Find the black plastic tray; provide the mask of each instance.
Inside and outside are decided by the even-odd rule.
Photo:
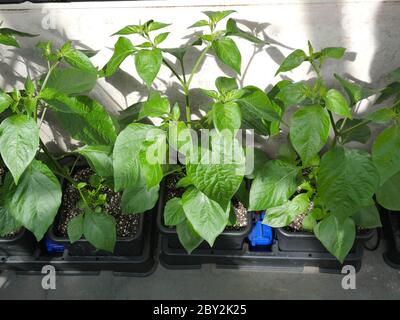
[[[157,261],[155,255],[156,240],[155,233],[155,212],[144,215],[143,233],[144,231],[144,245],[141,254],[136,256],[70,256],[65,251],[63,255],[55,256],[49,255],[43,246],[33,257],[23,256],[0,256],[0,270],[12,270],[23,273],[31,273],[35,274],[40,273],[44,265],[53,265],[57,272],[74,275],[85,274],[97,274],[101,271],[112,271],[115,275],[138,276],[147,276],[154,272],[157,265]]]
[[[252,227],[252,215],[249,211],[247,221],[247,226],[241,229],[237,230],[226,230],[217,237],[214,244],[213,249],[220,249],[233,250],[242,249],[244,242],[248,235],[251,231]],[[157,222],[159,232],[161,233],[168,242],[168,247],[178,249],[184,249],[180,242],[177,233],[176,228],[166,227],[163,222],[164,210],[166,201],[165,200],[165,189],[164,182],[161,186],[160,198],[158,203]],[[201,249],[211,249],[210,245],[205,241],[194,251]]]
[[[314,234],[306,232],[291,232],[282,228],[275,229],[275,233],[279,248],[279,250],[283,251],[296,252],[311,252],[309,253],[318,252],[327,252],[326,248],[324,247]],[[355,243],[353,247],[350,252],[354,252],[358,243],[369,240],[373,235],[373,230],[369,230],[364,233],[357,232]]]
[[[270,251],[252,251],[246,242],[241,250],[198,250],[189,255],[184,250],[169,248],[167,239],[161,235],[161,251],[159,261],[165,268],[177,270],[190,269],[198,269],[207,264],[212,264],[219,268],[242,269],[269,270],[283,270],[303,272],[313,272],[318,271],[324,273],[340,273],[344,265],[353,265],[358,272],[360,270],[362,261],[363,249],[361,245],[357,244],[355,251],[348,255],[343,265],[328,252],[318,253],[280,251],[276,242],[270,247]]]
[[[387,246],[386,251],[383,255],[384,260],[387,264],[393,268],[400,269],[400,212],[396,212],[387,210],[383,208],[380,208],[381,218],[384,233],[386,240]]]
[[[34,235],[29,231],[24,228],[12,237],[0,238],[0,256],[31,256],[34,252],[38,244]]]
[[[72,244],[67,237],[61,237],[56,235],[54,231],[54,225],[51,226],[46,236],[52,241],[57,244],[63,245],[68,252],[69,256],[133,256],[141,254],[143,247],[144,236],[143,221],[143,216],[151,213],[147,212],[139,215],[139,224],[138,229],[135,235],[131,237],[118,237],[116,243],[115,248],[113,253],[102,250],[97,249],[85,239],[83,238],[77,241]]]

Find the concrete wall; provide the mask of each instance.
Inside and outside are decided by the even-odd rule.
[[[242,66],[243,73],[239,80],[244,85],[252,84],[267,89],[282,78],[297,80],[314,77],[307,66],[274,78],[274,73],[284,57],[295,48],[307,49],[307,40],[311,41],[316,49],[328,46],[345,46],[348,50],[344,62],[328,61],[323,73],[331,79],[333,72],[350,76],[358,81],[378,87],[382,82],[382,77],[400,64],[400,0],[385,1],[381,0],[304,1],[300,0],[259,1],[255,0],[213,1],[173,1],[95,2],[80,3],[0,5],[0,18],[5,26],[40,34],[40,40],[53,40],[57,45],[72,39],[77,46],[101,51],[93,60],[101,68],[112,54],[112,48],[117,38],[109,36],[123,26],[152,19],[173,24],[169,29],[172,33],[165,43],[166,47],[175,47],[187,42],[192,31],[186,28],[195,21],[204,17],[200,11],[232,9],[238,10],[233,17],[260,37],[270,41],[271,45],[258,50],[246,41],[237,41],[243,57]],[[103,103],[108,110],[115,113],[146,97],[148,91],[134,71],[133,59],[127,59],[118,73],[110,79],[100,80],[92,95]],[[37,39],[21,39],[23,49],[0,49],[0,86],[7,89],[20,83],[27,73],[37,75],[45,68],[39,52],[33,48]],[[223,74],[233,75],[231,71],[216,62],[211,54],[194,79],[193,87],[214,88],[214,78]],[[179,86],[169,71],[164,67],[153,87],[166,91],[171,101],[184,102]],[[193,108],[197,109],[207,102],[194,91]],[[187,59],[189,71],[198,54],[195,50]],[[364,112],[367,106],[363,105],[357,112]],[[49,134],[48,139],[53,139],[58,134]]]

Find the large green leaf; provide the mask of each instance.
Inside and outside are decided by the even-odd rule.
[[[157,91],[152,91],[147,101],[142,104],[142,109],[141,109],[139,114],[139,118],[150,117],[160,117],[170,113],[170,104],[167,98],[163,97],[161,97],[160,93]]]
[[[231,14],[237,12],[234,10],[226,10],[222,11],[208,11],[202,12],[210,18],[211,22],[216,23],[217,23],[223,19]]]
[[[105,76],[110,76],[114,74],[117,70],[121,64],[128,56],[132,54],[136,51],[133,45],[130,40],[125,37],[120,37],[117,41],[114,47],[114,51],[113,54],[111,58],[104,67],[103,69]]]
[[[336,257],[342,264],[350,251],[353,245],[356,233],[354,221],[350,218],[346,218],[342,223],[337,217],[333,216],[329,216],[317,224],[314,229],[314,232],[316,236],[330,253]]]
[[[352,214],[352,219],[353,219],[357,227],[359,227],[365,229],[371,229],[381,227],[380,215],[378,210],[374,203],[372,205],[361,209],[353,215]]]
[[[328,47],[321,50],[321,56],[324,57],[334,59],[340,59],[343,57],[346,50],[345,48],[341,47]]]
[[[264,119],[270,121],[279,121],[281,118],[281,109],[276,104],[272,103],[268,96],[265,92],[258,88],[253,86],[248,86],[244,88],[246,90],[246,94],[240,98],[237,102],[241,108],[242,114],[248,121],[257,119]]]
[[[155,129],[154,126],[140,123],[135,123],[127,126],[118,136],[115,143],[113,153],[114,180],[115,184],[115,190],[119,191],[125,188],[135,186],[140,177],[140,168],[139,153],[141,150],[143,144],[151,130],[161,130],[159,129]]]
[[[385,208],[391,210],[396,211],[400,211],[400,196],[399,198],[400,190],[400,171],[385,181],[384,184],[379,187],[376,192],[376,198],[379,204]]]
[[[229,211],[224,209],[216,202],[209,198],[199,190],[195,188],[192,188],[184,193],[182,200],[183,208],[186,216],[196,232],[211,245],[212,247],[217,236],[222,233],[228,223],[229,215]]]
[[[76,94],[80,94],[91,91],[95,85],[97,80],[97,73],[89,73],[85,71],[79,69],[73,68],[65,68],[63,69],[55,69],[51,74],[48,80],[46,87],[55,89],[67,95]]]
[[[284,204],[295,191],[297,187],[296,181],[296,177],[299,171],[297,167],[279,160],[274,160],[272,161],[268,161],[264,166],[262,170],[257,171],[256,177],[252,183],[250,193],[250,206],[249,210],[264,210]]]
[[[365,116],[365,119],[370,120],[373,122],[378,123],[386,123],[392,120],[397,116],[396,112],[392,109],[386,108],[382,108],[382,109],[375,111]]]
[[[90,210],[86,210],[84,217],[84,235],[86,239],[94,246],[98,249],[113,252],[115,246],[116,240],[116,222],[114,217],[108,214],[101,212],[95,212]]]
[[[85,53],[72,47],[70,43],[66,43],[61,50],[64,58],[67,63],[73,67],[90,73],[97,73],[97,70]]]
[[[346,100],[343,96],[338,90],[334,89],[329,89],[326,93],[324,97],[326,108],[331,111],[338,115],[348,118],[352,118],[351,112]]]
[[[74,151],[84,156],[93,170],[100,176],[105,178],[113,176],[113,172],[112,151],[112,146],[101,145],[91,146],[86,145]]]
[[[19,48],[20,47],[17,41],[13,37],[1,34],[0,35],[0,44],[6,45],[7,46],[11,46]]]
[[[35,121],[31,118],[25,115],[18,114],[7,118],[0,124],[0,152],[4,162],[12,174],[15,182],[17,185],[21,176],[34,158],[38,149],[39,143],[39,131]]]
[[[126,188],[123,192],[121,203],[122,213],[125,214],[131,214],[144,213],[154,207],[158,199],[159,191],[159,185],[155,186],[149,189],[148,188],[143,178],[141,178],[136,185],[131,186]]]
[[[268,209],[262,223],[274,228],[284,227],[292,223],[297,216],[306,212],[309,207],[310,202],[307,194],[302,194],[298,195],[292,199],[282,205]]]
[[[145,50],[145,49],[138,51],[135,55],[135,63],[136,69],[138,73],[141,78],[147,85],[149,87],[151,86],[159,71],[161,66],[162,60],[162,53],[160,49],[156,48],[151,50]]]
[[[238,189],[243,179],[245,168],[245,160],[243,150],[239,143],[236,139],[232,139],[232,135],[228,134],[224,130],[221,134],[217,133],[212,136],[212,150],[201,149],[200,158],[192,159],[196,161],[189,160],[186,167],[187,174],[194,186],[201,191],[211,199],[219,203],[225,208]]]
[[[183,209],[182,199],[180,198],[175,198],[177,197],[170,199],[166,204],[164,210],[164,224],[167,226],[176,226],[180,224],[185,221],[186,218],[185,213]]]
[[[300,65],[306,60],[307,56],[303,50],[297,49],[287,56],[280,66],[275,74],[275,76],[279,74],[281,72],[286,72],[294,69]]]
[[[301,108],[292,115],[290,126],[290,139],[293,146],[300,156],[302,160],[303,164],[308,164],[310,160],[312,160],[327,142],[329,136],[330,124],[329,114],[321,106],[315,105],[313,106],[306,106]]]
[[[40,93],[40,98],[47,102],[55,114],[58,121],[65,130],[70,133],[73,138],[89,145],[108,145],[113,144],[116,138],[116,130],[113,121],[102,105],[96,101],[86,96],[70,97],[61,92],[50,88],[46,88]]]
[[[335,73],[335,77],[339,82],[346,92],[349,97],[350,101],[350,105],[351,107],[355,105],[358,102],[376,93],[373,89],[365,88],[355,83],[350,82],[336,74]]]
[[[239,74],[241,73],[240,68],[241,70],[241,55],[239,50],[235,42],[229,38],[223,37],[213,41],[212,46],[215,53],[219,60],[230,67],[234,70]]]
[[[295,83],[285,84],[276,95],[277,99],[283,102],[285,108],[293,105],[297,105],[304,101],[309,93],[309,89],[305,83],[301,82],[299,82]]]
[[[67,231],[70,242],[73,243],[81,239],[83,235],[84,231],[84,214],[81,214],[71,219],[68,224]]]
[[[12,205],[11,207],[12,198],[16,188],[11,174],[7,173],[4,180],[3,184],[0,189],[0,238],[9,235],[10,233],[18,231],[22,226],[20,222],[15,219],[12,213]]]
[[[60,184],[58,180],[46,165],[39,161],[34,160],[22,176],[18,185],[15,189],[11,202],[12,213],[15,219],[21,223],[25,227],[34,233],[37,239],[41,240],[49,227],[53,222],[61,202],[62,193]]]
[[[341,216],[348,216],[352,214],[369,203],[379,183],[379,175],[368,153],[355,150],[351,150],[337,147],[328,152],[322,157],[318,174],[318,193],[325,206],[335,214]]]
[[[219,93],[224,94],[225,94],[233,90],[238,89],[238,87],[236,79],[232,78],[224,77],[218,77],[215,82],[215,85]]]
[[[387,180],[395,174],[400,171],[400,125],[395,125],[384,130],[378,135],[372,147],[372,157],[373,161],[379,172],[380,176],[380,185],[384,184]]]
[[[189,254],[201,244],[204,240],[194,229],[190,222],[186,219],[176,227],[178,237],[181,243],[186,250]]]
[[[0,113],[7,109],[13,102],[13,99],[6,93],[1,90],[0,91]]]
[[[233,131],[241,127],[241,114],[239,106],[234,102],[230,102],[224,103],[218,102],[213,105],[213,120],[215,128],[219,131],[226,129]]]

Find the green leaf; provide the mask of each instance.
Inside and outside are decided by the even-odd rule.
[[[89,164],[92,169],[100,176],[104,178],[111,177],[113,176],[112,148],[111,146],[102,145],[98,145],[92,146],[86,145],[74,151],[85,157]]]
[[[379,183],[379,175],[370,157],[367,153],[356,150],[352,150],[341,148],[336,148],[325,153],[321,160],[318,176],[318,193],[326,208],[330,209],[334,214],[342,216],[348,216],[352,214],[369,203]]]
[[[215,53],[219,60],[234,70],[239,74],[241,73],[240,68],[241,70],[241,55],[239,50],[234,41],[229,38],[223,37],[212,42],[212,47]]]
[[[65,130],[70,133],[73,138],[89,145],[108,145],[113,144],[116,138],[116,130],[113,121],[102,105],[96,101],[86,96],[70,97],[56,90],[50,88],[46,88],[40,93],[40,98],[47,102],[53,111],[58,121]]]
[[[359,142],[363,144],[367,143],[369,141],[371,134],[371,130],[367,124],[365,124],[357,127],[347,132],[341,133],[341,138],[342,144],[346,144],[346,143],[354,141]],[[342,127],[344,119],[341,119],[337,121],[336,125],[338,128],[342,128],[342,131],[346,130],[355,126],[358,125],[364,121],[360,119],[353,119],[351,120],[347,119],[347,120],[343,127]]]
[[[157,91],[152,91],[147,101],[143,103],[142,108],[139,114],[139,118],[150,117],[160,117],[162,116],[170,113],[170,104],[167,98],[163,97],[161,97],[160,93]]]
[[[7,109],[13,102],[13,99],[6,93],[1,90],[0,91],[0,113]]]
[[[227,10],[223,11],[208,11],[202,12],[210,18],[211,22],[216,23],[217,23],[226,17],[237,11],[234,10]]]
[[[365,119],[370,120],[373,122],[378,123],[386,123],[394,119],[397,115],[395,111],[392,109],[385,108],[378,110],[366,115]]]
[[[26,93],[28,96],[32,96],[35,92],[35,86],[32,80],[28,77],[25,82],[24,85],[24,86]]]
[[[12,174],[16,184],[18,184],[20,178],[35,156],[39,146],[39,131],[35,121],[31,118],[25,115],[18,114],[7,118],[0,124],[0,152],[4,162]]]
[[[393,81],[400,82],[400,67],[396,69],[389,74],[389,78]]]
[[[4,237],[14,232],[17,232],[23,225],[15,219],[12,213],[12,197],[15,191],[15,185],[11,174],[7,173],[4,179],[3,185],[0,188],[0,237]]]
[[[334,74],[335,78],[338,80],[341,85],[345,90],[350,99],[350,105],[351,107],[355,105],[358,102],[376,93],[373,89],[365,88],[355,83],[352,83],[342,78],[338,75]]]
[[[328,47],[321,50],[321,56],[323,57],[335,59],[340,59],[343,57],[346,50],[346,48],[340,47]]]
[[[164,23],[155,21],[152,21],[152,20],[147,23],[147,31],[149,32],[161,29],[171,25],[171,24]]]
[[[123,192],[121,203],[122,213],[125,214],[133,214],[144,213],[149,210],[153,208],[157,202],[159,193],[159,187],[158,185],[148,189],[146,184],[143,178],[141,178],[136,185],[126,188]]]
[[[245,159],[243,150],[236,138],[232,139],[232,134],[226,131],[220,133],[216,132],[211,137],[212,150],[201,149],[201,154],[193,162],[190,158],[186,166],[186,172],[190,179],[193,185],[211,199],[220,203],[222,207],[226,207],[240,186],[243,179],[245,168]]]
[[[263,167],[262,170],[258,171],[256,176],[251,186],[250,195],[250,205],[249,210],[254,211],[267,209],[273,207],[279,206],[285,203],[296,190],[297,186],[296,181],[296,177],[300,169],[293,165],[277,160],[272,161],[268,161]]]
[[[19,48],[20,47],[18,43],[13,37],[5,35],[0,34],[0,44],[2,44],[7,46],[11,46]]]
[[[352,119],[352,117],[349,106],[348,105],[346,100],[343,96],[338,90],[334,89],[329,89],[331,90],[328,90],[324,97],[326,108],[336,114],[344,117]]]
[[[139,154],[140,164],[140,168],[144,176],[146,183],[148,189],[159,185],[163,177],[162,163],[165,158],[166,152],[166,137],[162,137],[161,139],[149,145],[147,148],[142,150]]]
[[[399,198],[400,190],[400,171],[385,181],[376,191],[376,198],[378,203],[386,209],[396,211],[400,211],[400,196]]]
[[[230,102],[224,103],[218,102],[213,105],[213,120],[215,128],[219,131],[226,129],[233,131],[241,127],[241,112],[239,106],[234,102]]]
[[[115,33],[112,35],[123,35],[138,34],[142,33],[143,29],[143,27],[138,25],[128,25]]]
[[[242,112],[243,117],[248,121],[259,119],[264,119],[270,121],[280,121],[281,117],[281,109],[276,104],[272,103],[265,92],[258,88],[253,86],[248,86],[244,88],[247,92],[246,94],[236,101],[240,107]]]
[[[189,28],[193,28],[200,27],[209,26],[209,21],[202,19],[204,20],[200,20],[191,25]]]
[[[115,186],[115,190],[119,191],[126,188],[135,186],[140,177],[140,170],[139,153],[146,138],[150,131],[154,129],[153,125],[148,125],[139,123],[135,123],[127,126],[118,136],[115,143],[113,153],[114,180]]]
[[[135,63],[136,69],[138,73],[141,78],[146,84],[149,88],[151,86],[159,71],[161,66],[162,60],[162,53],[160,49],[156,48],[151,50],[141,50],[136,53],[135,58]]]
[[[185,213],[183,209],[182,199],[178,198],[172,198],[166,203],[164,211],[164,224],[167,226],[176,226],[184,222],[186,218]]]
[[[73,68],[65,68],[63,69],[55,69],[51,74],[48,80],[46,87],[55,89],[60,92],[62,92],[67,95],[79,94],[91,91],[95,85],[97,80],[97,75],[94,73],[89,73],[85,71],[79,69]]]
[[[297,83],[293,83],[287,84],[283,87],[281,88],[279,92],[276,96],[277,99],[283,102],[285,107],[288,107],[293,105],[297,105],[304,101],[309,93],[309,89],[305,83],[299,82]]]
[[[117,70],[121,64],[127,57],[131,55],[136,51],[133,45],[130,40],[124,37],[120,37],[117,41],[114,47],[114,50],[113,55],[106,65],[105,65],[103,69],[105,76],[110,76],[114,74]]]
[[[382,185],[391,177],[395,174],[400,171],[400,126],[396,125],[385,129],[377,136],[374,143],[372,147],[372,158],[375,165],[378,170],[380,177],[380,185]]]
[[[294,148],[301,157],[303,164],[308,164],[309,161],[314,158],[326,143],[328,141],[330,126],[330,121],[328,113],[320,106],[316,105],[312,106],[306,106],[301,108],[292,115],[290,126],[290,140]]]
[[[185,220],[176,227],[177,232],[180,242],[189,254],[201,244],[204,240],[201,236],[198,235],[198,234],[188,220]]]
[[[342,264],[350,251],[353,245],[356,233],[354,221],[350,218],[346,218],[342,223],[338,218],[334,216],[329,216],[317,224],[314,230],[316,236],[330,253],[336,257]]]
[[[15,187],[11,202],[12,213],[15,219],[21,223],[26,228],[34,233],[39,242],[52,224],[61,203],[62,192],[60,184],[58,180],[46,165],[39,161],[33,160],[31,164],[26,170],[21,178],[17,187]]]
[[[212,246],[217,236],[221,234],[227,225],[229,217],[229,211],[222,209],[218,203],[212,200],[199,190],[195,188],[193,188],[184,193],[182,199],[183,208],[186,216],[196,232]]]
[[[396,82],[389,84],[387,87],[382,90],[381,89],[381,93],[377,99],[374,104],[379,104],[385,101],[391,97],[397,94],[400,90],[400,82]]]
[[[238,89],[238,86],[236,80],[237,79],[225,77],[218,77],[215,82],[215,85],[220,94],[225,94],[233,90]]]
[[[225,35],[228,36],[236,36],[247,40],[257,44],[262,44],[265,42],[264,41],[258,38],[249,32],[247,32],[243,30],[238,27],[236,21],[232,19],[228,19],[226,26],[226,31]]]
[[[23,32],[9,28],[0,28],[0,34],[3,35],[11,36],[26,37],[37,37],[38,35],[39,34],[34,34]]]
[[[84,217],[84,236],[92,245],[98,249],[113,252],[115,246],[116,240],[116,222],[114,217],[108,214],[101,212],[97,212],[86,210]]]
[[[88,57],[81,51],[77,50],[71,46],[66,50],[62,51],[65,61],[71,66],[81,70],[84,71],[91,73],[97,73],[97,69],[92,63]]]
[[[161,44],[162,42],[166,40],[166,39],[170,33],[171,32],[164,32],[166,33],[162,33],[158,35],[154,38],[154,43],[157,45]]]
[[[83,235],[84,231],[84,214],[81,214],[71,219],[68,224],[67,231],[70,242],[73,243],[81,239]]]
[[[274,228],[284,227],[292,223],[297,216],[304,213],[308,210],[310,201],[307,195],[303,193],[298,195],[282,205],[276,207],[268,208],[265,216],[262,223]]]
[[[294,69],[301,65],[307,58],[307,56],[303,50],[297,49],[287,56],[282,63],[275,74],[275,76],[282,72],[286,72]]]
[[[191,133],[186,124],[182,121],[169,121],[169,130],[168,139],[169,145],[173,147],[177,151],[181,153],[186,156],[189,156],[193,148]]]
[[[380,219],[379,211],[375,205],[371,205],[371,206],[366,207],[355,213],[352,217],[357,227],[359,227],[365,229],[370,229],[377,228],[382,226]]]

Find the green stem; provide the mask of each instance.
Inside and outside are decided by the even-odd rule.
[[[175,70],[169,63],[166,59],[162,58],[164,59],[162,60],[165,66],[169,67],[168,68],[175,76],[180,82],[183,87],[184,85],[185,87],[186,83]]]
[[[334,132],[334,139],[330,147],[330,149],[334,147],[336,144],[338,137],[339,139],[340,134],[337,128],[331,111],[329,109],[328,112],[331,124],[333,128]]]
[[[369,123],[372,121],[369,120],[365,120],[361,122],[356,125],[353,126],[342,131],[341,132],[340,134],[342,135],[351,131],[352,131],[352,130]]]
[[[209,44],[202,52],[197,61],[191,73],[188,81],[187,82],[187,87],[189,90],[194,74],[197,72],[200,65],[205,57],[207,53],[211,47]]]
[[[46,86],[52,73],[57,66],[58,66],[60,62],[58,61],[51,66],[50,67],[48,71],[40,89],[39,94],[40,96],[40,94]],[[34,114],[34,118],[35,122],[37,122],[38,116],[38,111],[36,107]],[[41,124],[39,127],[40,128]]]

